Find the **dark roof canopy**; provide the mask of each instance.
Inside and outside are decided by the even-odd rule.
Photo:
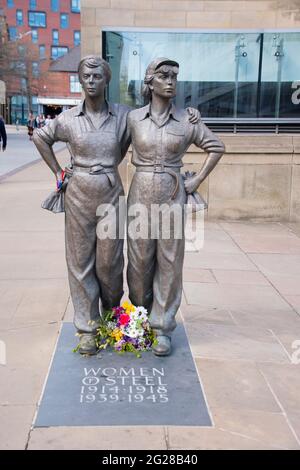
[[[68,52],[68,53],[52,62],[52,63],[49,69],[52,72],[77,72],[79,61],[80,63],[81,57],[81,50],[80,46],[76,46]]]

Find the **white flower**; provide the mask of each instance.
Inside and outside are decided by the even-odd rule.
[[[111,330],[112,330],[116,327],[116,323],[115,323],[111,321],[110,320],[107,324],[107,328]]]
[[[131,314],[131,318],[136,321],[136,320],[140,320],[140,321],[144,322],[148,320],[148,313],[146,309],[144,307],[140,306],[141,307],[136,307],[136,311]]]
[[[135,321],[130,321],[130,323],[125,327],[126,326],[121,327],[121,330],[123,333],[131,338],[136,338],[144,335],[144,329],[138,326],[137,325]]]
[[[136,307],[136,309],[135,313],[144,314],[147,316],[148,312],[147,309],[143,308],[145,307],[139,306],[141,307]]]

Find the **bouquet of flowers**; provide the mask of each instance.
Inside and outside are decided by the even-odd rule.
[[[155,342],[155,335],[149,323],[147,310],[143,307],[136,307],[128,302],[124,302],[121,307],[116,307],[111,310],[105,312],[102,319],[96,335],[96,344],[99,349],[106,349],[109,345],[117,352],[123,353],[128,351],[133,353],[138,357],[142,356],[139,352],[149,350]]]

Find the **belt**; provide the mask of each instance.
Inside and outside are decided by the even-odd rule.
[[[178,191],[179,187],[179,181],[180,169],[182,165],[178,166],[167,165],[162,163],[155,163],[157,164],[149,165],[145,165],[137,166],[136,169],[137,172],[152,172],[157,174],[166,173],[170,174],[175,180],[175,188],[171,196],[171,199],[174,199]]]
[[[116,167],[112,166],[108,167],[104,167],[103,165],[99,164],[100,165],[95,165],[91,167],[85,167],[77,165],[72,165],[71,167],[67,167],[66,169],[66,173],[70,176],[74,173],[87,173],[91,175],[106,174],[110,182],[111,186],[115,186],[115,178],[113,174],[111,174],[117,171]]]

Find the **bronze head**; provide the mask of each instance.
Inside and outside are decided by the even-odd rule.
[[[179,65],[176,61],[165,58],[156,58],[149,64],[146,70],[142,92],[143,96],[151,100],[153,89],[153,80],[157,81],[157,88],[159,92],[165,92],[165,96],[171,97],[175,96],[176,92],[176,87],[177,75],[179,71]],[[168,83],[163,83],[163,78],[167,79]]]

